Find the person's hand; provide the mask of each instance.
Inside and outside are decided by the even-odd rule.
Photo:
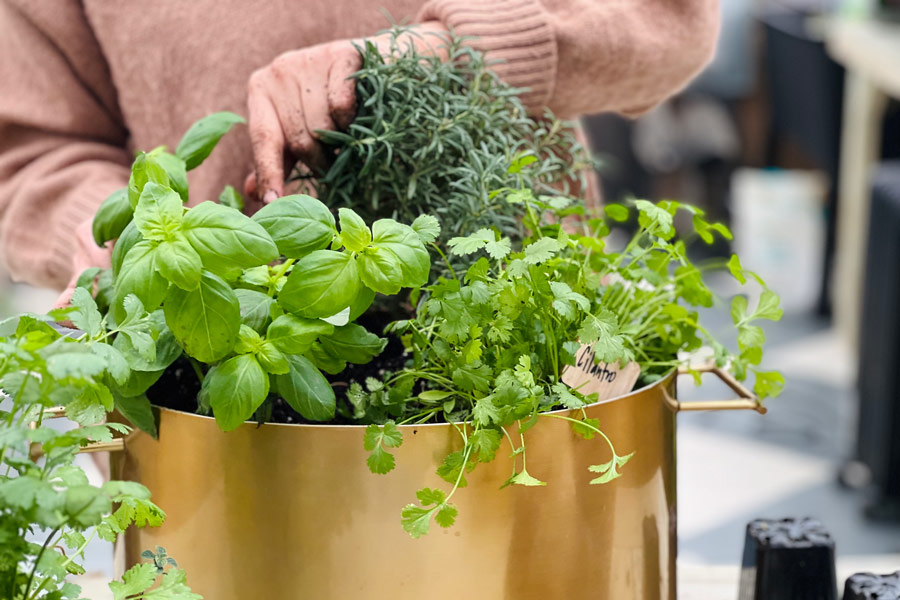
[[[93,267],[108,268],[111,263],[111,251],[109,247],[102,248],[98,247],[93,238],[91,221],[88,220],[75,228],[75,246],[72,257],[72,276],[66,288],[57,299],[53,308],[61,308],[67,306],[75,289],[78,277],[86,269]]]
[[[350,77],[361,68],[361,57],[352,40],[340,40],[284,53],[267,66],[252,73],[248,86],[249,131],[253,148],[255,172],[245,181],[245,194],[268,203],[283,194],[285,172],[299,160],[315,173],[323,173],[328,165],[326,151],[317,138],[316,130],[347,129],[356,115],[355,81]],[[446,58],[445,36],[432,35],[448,33],[444,26],[434,21],[417,26],[399,42],[414,46],[422,54],[441,54]],[[386,53],[390,48],[390,36],[386,34],[369,39]],[[356,40],[358,46],[364,41]]]

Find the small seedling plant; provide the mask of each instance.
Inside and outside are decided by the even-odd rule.
[[[424,217],[407,226],[392,219],[380,219],[368,226],[352,209],[340,208],[337,219],[323,203],[306,195],[285,196],[263,207],[251,218],[241,213],[239,196],[232,188],[225,189],[220,203],[206,201],[187,209],[188,191],[184,172],[201,164],[224,133],[241,118],[229,113],[217,113],[198,122],[186,133],[174,155],[161,148],[136,156],[128,188],[112,194],[102,206],[93,223],[98,245],[116,238],[110,271],[86,273],[83,284],[98,287],[96,294],[109,309],[103,317],[84,324],[90,336],[110,336],[109,357],[121,366],[121,376],[108,381],[118,408],[143,430],[156,433],[146,392],[179,357],[185,356],[202,384],[199,399],[201,412],[212,412],[221,428],[229,431],[266,410],[263,406],[275,393],[307,421],[329,421],[335,414],[335,393],[323,373],[340,373],[348,362],[364,364],[380,353],[386,341],[354,322],[379,294],[389,295],[427,283],[431,262],[421,237]],[[151,328],[149,335],[132,335],[126,327],[146,311]]]
[[[674,217],[679,210],[689,212],[695,234],[710,244],[714,235],[732,236],[723,225],[707,223],[701,210],[675,202],[634,201],[631,208],[618,204],[606,207],[608,218],[624,222],[634,210],[640,227],[622,251],[607,250],[604,240],[609,231],[604,219],[583,220],[581,233],[573,234],[559,223],[584,211],[561,198],[541,196],[524,187],[499,191],[496,195],[521,209],[530,235],[519,244],[489,228],[448,240],[449,255],[479,257],[464,273],[454,271],[423,289],[415,318],[393,322],[387,330],[401,338],[411,358],[409,366],[387,377],[350,386],[347,411],[369,424],[364,440],[371,472],[385,474],[396,466],[389,449],[402,445],[401,424],[453,423],[460,437],[460,447],[445,457],[436,474],[450,486],[448,491],[424,487],[417,494],[418,501],[402,509],[402,526],[413,538],[427,534],[432,519],[444,528],[454,523],[458,509],[450,502],[477,464],[493,461],[506,444],[513,468],[505,485],[541,486],[546,484],[527,469],[526,434],[542,418],[568,421],[578,436],[602,439],[606,449],[591,468],[593,485],[615,481],[634,452],[619,452],[596,419],[588,418],[583,408],[596,399],[564,384],[560,378],[582,343],[593,345],[596,361],[639,364],[644,383],[654,382],[685,362],[683,355],[710,345],[717,365],[730,368],[741,381],[751,373],[755,376],[754,391],[762,398],[778,394],[784,381],[779,372],[759,370],[765,336],[755,320],[781,318],[777,295],[765,288],[756,308],[749,312],[746,297],[736,296],[731,313],[738,331],[738,354],[731,353],[699,323],[696,307],[712,307],[714,296],[703,281],[701,269],[689,261],[684,241],[675,239]],[[735,256],[725,267],[743,285],[749,276],[764,285],[758,276],[743,269]],[[534,159],[525,155],[512,164],[511,172],[518,172]]]
[[[117,423],[101,423],[114,404],[113,393],[103,381],[123,378],[125,366],[108,343],[111,335],[125,331],[129,335],[150,337],[150,319],[145,312],[136,313],[116,331],[100,333],[101,316],[89,294],[83,289],[76,291],[75,308],[57,311],[48,316],[26,315],[0,323],[0,516],[0,597],[12,600],[65,599],[82,598],[80,586],[66,580],[69,575],[83,574],[84,552],[95,537],[112,542],[129,527],[160,526],[166,514],[151,501],[148,489],[135,482],[109,481],[99,485],[91,484],[84,470],[74,462],[76,453],[86,444],[111,441],[114,434],[126,434],[131,428]],[[164,563],[141,563],[128,570],[121,580],[109,583],[113,599],[201,600],[187,585],[185,573],[168,557]],[[63,336],[46,321],[70,318],[87,331],[75,337]],[[65,414],[82,427],[68,431],[48,426],[59,405],[65,405]]]

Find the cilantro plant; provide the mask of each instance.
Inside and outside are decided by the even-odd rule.
[[[506,444],[514,460],[507,485],[545,486],[527,467],[525,434],[540,418],[565,419],[580,437],[603,439],[606,455],[593,466],[591,484],[604,484],[617,478],[633,453],[619,452],[596,419],[588,418],[582,409],[595,399],[561,382],[562,370],[573,364],[580,344],[592,344],[597,361],[639,364],[645,382],[656,380],[684,362],[683,355],[706,344],[714,348],[716,363],[731,368],[738,380],[754,372],[756,393],[761,397],[777,394],[784,379],[776,372],[758,370],[765,336],[754,320],[781,318],[777,295],[765,289],[756,310],[748,311],[746,298],[736,297],[731,311],[738,329],[739,354],[730,354],[698,321],[696,307],[712,305],[713,295],[702,280],[702,270],[688,261],[684,241],[675,239],[674,216],[680,210],[692,212],[694,232],[709,244],[714,234],[731,237],[726,227],[708,223],[700,210],[674,202],[634,201],[640,228],[622,252],[609,251],[603,242],[609,228],[601,218],[584,222],[581,234],[569,233],[559,222],[583,209],[567,205],[564,199],[539,195],[524,187],[499,191],[496,196],[522,210],[530,234],[520,246],[496,230],[485,228],[447,241],[450,255],[479,257],[465,272],[453,272],[424,288],[415,318],[394,322],[388,330],[401,338],[411,358],[408,366],[384,378],[350,386],[347,413],[369,424],[365,438],[371,471],[385,474],[395,466],[389,450],[403,443],[398,424],[453,423],[461,438],[461,448],[446,456],[436,474],[451,486],[448,492],[425,487],[416,494],[419,501],[402,509],[402,527],[415,538],[427,533],[432,519],[445,528],[453,523],[457,512],[450,499],[466,482],[466,475],[480,463],[491,462]],[[742,269],[736,257],[727,266],[741,283],[756,275]],[[611,204],[606,213],[617,221],[627,219],[630,208]],[[522,156],[510,170],[518,172],[532,159]],[[566,408],[574,413],[548,412]]]
[[[160,526],[166,514],[150,500],[149,490],[136,482],[110,481],[99,486],[91,485],[84,471],[73,462],[76,453],[85,443],[110,441],[114,433],[125,434],[130,428],[120,424],[101,422],[118,402],[116,394],[106,384],[112,381],[125,382],[128,366],[109,342],[112,334],[150,338],[151,320],[133,296],[129,297],[130,315],[115,329],[107,332],[93,298],[82,288],[73,295],[73,307],[47,316],[27,315],[0,323],[0,518],[0,597],[17,600],[81,598],[79,586],[65,580],[68,575],[85,573],[82,564],[87,544],[96,537],[112,542],[130,526]],[[173,562],[163,566],[139,564],[125,573],[122,581],[109,584],[115,599],[200,600],[187,586],[185,573]],[[67,431],[49,427],[46,419],[61,406],[67,416],[82,427]],[[69,318],[84,330],[78,337],[64,337],[46,321]]]
[[[320,131],[320,138],[335,150],[335,160],[324,176],[311,181],[319,197],[330,206],[349,206],[368,219],[391,217],[409,222],[424,212],[438,217],[444,227],[444,240],[490,226],[517,240],[522,236],[516,208],[492,196],[491,191],[514,184],[517,176],[506,171],[513,156],[526,151],[541,159],[524,175],[525,184],[543,194],[564,194],[574,183],[580,190],[585,187],[584,168],[589,162],[585,150],[576,140],[572,126],[546,113],[544,120],[529,117],[518,96],[519,92],[499,79],[483,56],[454,36],[432,40],[432,44],[446,44],[449,60],[418,54],[415,49],[397,43],[397,34],[414,34],[410,29],[394,28],[390,52],[383,55],[371,42],[360,48],[362,68],[355,74],[358,112],[348,131]]]
[[[323,203],[306,195],[285,196],[267,205],[250,218],[239,211],[240,199],[232,188],[223,192],[222,203],[203,202],[189,209],[185,172],[201,164],[222,135],[241,118],[229,113],[216,113],[198,122],[187,132],[173,155],[160,148],[136,156],[128,188],[110,195],[94,219],[94,234],[99,245],[116,237],[110,273],[87,273],[84,285],[91,287],[96,276],[97,297],[108,310],[102,323],[89,324],[112,338],[109,352],[121,365],[126,377],[109,382],[114,394],[130,406],[125,412],[141,429],[154,433],[147,390],[183,354],[202,383],[200,409],[212,412],[221,428],[231,430],[258,413],[265,414],[270,393],[277,394],[307,420],[328,421],[335,415],[335,394],[322,372],[339,373],[349,363],[365,363],[381,352],[386,341],[352,322],[371,304],[377,293],[392,295],[404,288],[425,285],[430,269],[430,257],[416,229],[432,225],[425,217],[407,226],[391,219],[379,219],[369,227],[353,209],[340,208],[337,219]],[[125,329],[141,311],[149,312],[150,332],[135,336]]]

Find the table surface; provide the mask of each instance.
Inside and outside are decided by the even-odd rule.
[[[897,64],[900,59],[900,24],[886,21],[842,18],[831,18],[824,22],[823,34],[830,55],[846,68],[862,73],[884,92],[892,96],[900,98],[900,69]]]
[[[732,600],[737,598],[740,567],[735,565],[678,564],[679,600]],[[891,573],[900,569],[900,555],[887,555],[883,556],[857,556],[840,559],[837,564],[838,585],[842,589],[845,579],[854,573],[863,572]],[[82,595],[93,600],[113,600],[103,577],[87,575],[72,579],[83,587]]]

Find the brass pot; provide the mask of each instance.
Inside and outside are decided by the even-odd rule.
[[[161,528],[130,529],[124,538],[125,561],[129,566],[139,561],[140,551],[160,545],[186,569],[190,586],[209,600],[286,599],[344,600],[351,599],[541,599],[675,600],[676,516],[675,413],[680,409],[762,408],[750,394],[725,373],[719,373],[744,399],[730,402],[679,404],[675,399],[675,374],[637,391],[587,408],[622,453],[636,451],[620,478],[606,485],[589,485],[588,466],[609,460],[609,450],[601,440],[581,440],[564,420],[543,418],[528,432],[528,471],[549,485],[498,489],[512,472],[511,458],[502,450],[493,463],[478,466],[454,497],[460,513],[455,526],[445,530],[433,523],[429,535],[414,541],[400,527],[400,511],[422,486],[448,488],[434,473],[439,460],[462,444],[451,425],[403,426],[404,443],[396,452],[396,468],[388,475],[373,475],[368,471],[360,426],[246,424],[227,434],[219,430],[214,419],[161,408],[159,441],[137,431],[126,437],[123,452],[112,455],[113,477],[143,483],[169,517]]]

